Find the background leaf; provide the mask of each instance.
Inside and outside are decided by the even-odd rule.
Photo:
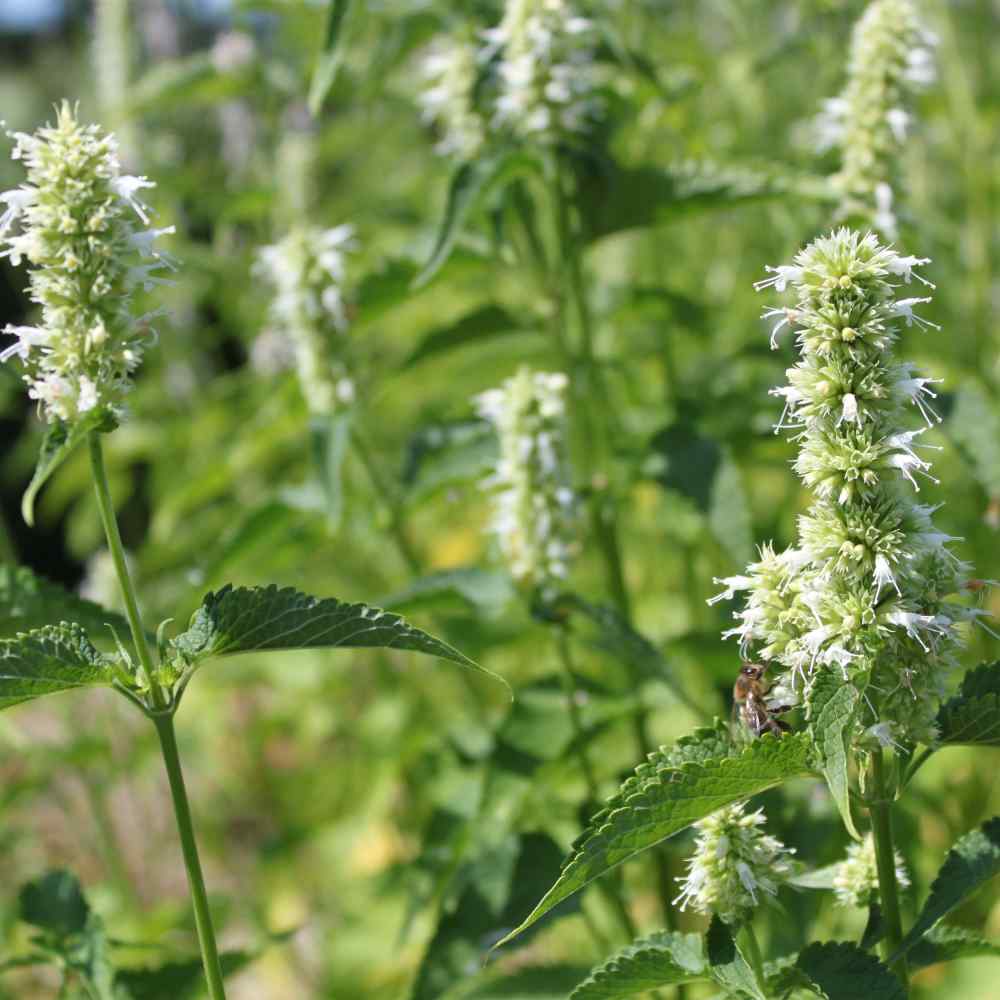
[[[328,10],[323,47],[314,70],[308,98],[309,112],[315,116],[319,115],[327,96],[335,81],[341,60],[340,40],[344,20],[351,0],[328,0]]]
[[[937,719],[941,744],[960,744],[1000,746],[1000,660],[980,665],[966,674],[958,694],[942,705]]]

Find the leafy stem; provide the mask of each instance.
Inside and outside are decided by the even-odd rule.
[[[100,435],[91,431],[88,440],[92,471],[101,519],[120,585],[143,680],[149,692],[150,704],[143,706],[156,727],[169,784],[189,885],[205,973],[211,1000],[225,1000],[222,975],[207,896],[174,732],[173,716],[176,700],[169,704],[157,680],[152,654],[140,616],[135,589],[128,570],[115,512],[108,484]]]
[[[891,806],[885,772],[883,752],[880,747],[871,752],[869,767],[869,778],[870,796],[868,804],[875,850],[880,894],[885,930],[882,946],[883,957],[902,982],[908,992],[908,972],[905,956],[901,956],[893,962],[892,958],[899,952],[903,939],[898,890],[895,867],[895,852],[890,810]]]
[[[741,926],[736,935],[738,943],[754,974],[758,987],[763,990],[766,982],[764,963],[761,949],[752,924],[748,921]]]

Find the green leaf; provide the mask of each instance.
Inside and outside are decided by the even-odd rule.
[[[853,944],[845,942],[810,943],[799,955],[797,967],[813,986],[821,991],[828,1000],[857,1000],[861,996],[867,1000],[906,1000],[906,991],[892,972],[876,958]]]
[[[309,112],[314,116],[318,116],[329,92],[333,85],[341,62],[342,51],[339,44],[343,23],[351,0],[329,0],[325,35],[322,49],[313,73],[308,99]]]
[[[186,960],[171,962],[155,968],[120,970],[114,982],[125,989],[130,1000],[193,1000],[203,995],[204,975],[202,960],[198,957]],[[219,957],[223,977],[229,977],[251,964],[259,956],[256,952],[230,951],[221,953]]]
[[[193,615],[188,629],[170,642],[177,655],[189,664],[211,657],[258,651],[345,647],[352,648],[389,648],[426,653],[496,677],[450,645],[407,623],[400,616],[362,604],[349,604],[333,598],[321,599],[304,594],[292,588],[265,587],[237,588],[228,585],[206,596],[201,606]]]
[[[525,332],[525,328],[519,319],[506,310],[493,303],[473,310],[447,324],[437,327],[425,335],[415,349],[403,363],[403,367],[408,368],[428,359],[466,345],[506,334]]]
[[[848,832],[857,840],[861,839],[851,815],[849,776],[849,750],[851,733],[860,698],[857,688],[845,682],[832,671],[818,671],[807,695],[807,711],[808,727],[822,772]]]
[[[38,493],[52,475],[86,437],[91,430],[100,429],[111,429],[103,426],[108,417],[100,412],[88,418],[81,418],[70,424],[59,421],[48,425],[44,436],[33,476],[23,496],[21,508],[24,521],[30,526],[34,526],[34,506]]]
[[[713,916],[706,937],[706,949],[708,961],[708,973],[713,980],[728,991],[741,995],[747,995],[757,1000],[768,1000],[762,992],[752,968],[741,952],[733,935],[731,928],[717,916]]]
[[[974,933],[963,928],[938,925],[927,932],[924,936],[908,953],[907,962],[911,970],[958,959],[973,957],[1000,957],[1000,943],[989,941]]]
[[[457,995],[455,1000],[565,1000],[569,992],[585,973],[585,969],[575,965],[561,964],[528,968],[505,974]]]
[[[412,499],[428,497],[443,488],[478,480],[495,468],[498,457],[498,442],[492,427],[486,421],[458,421],[421,427],[409,440],[402,479]]]
[[[52,870],[39,878],[25,884],[20,890],[19,897],[20,918],[25,922],[61,937],[83,932],[86,927],[90,909],[78,880],[73,874],[65,870]]]
[[[965,675],[959,693],[941,707],[937,720],[941,743],[958,745],[963,744],[1000,746],[1000,660],[979,666]]]
[[[0,634],[10,635],[17,631],[25,631],[63,620],[73,620],[89,631],[95,633],[106,631],[109,624],[120,632],[127,633],[129,625],[122,615],[106,610],[96,603],[86,600],[35,574],[27,567],[4,565],[0,567]]]
[[[942,866],[932,885],[924,905],[909,933],[905,936],[898,954],[902,955],[916,944],[936,923],[1000,872],[1000,817],[993,817],[977,829],[966,834],[958,840],[948,853]]]
[[[672,932],[659,932],[631,944],[594,969],[586,979],[578,985],[571,995],[570,1000],[613,1000],[665,986],[698,981],[708,978],[703,942],[701,935]]]
[[[431,606],[448,605],[477,610],[489,618],[497,617],[516,598],[516,591],[508,573],[479,567],[461,567],[429,574],[416,579],[402,590],[382,599],[380,603],[390,609],[411,609]]]
[[[693,501],[700,511],[708,512],[712,502],[713,485],[723,461],[723,452],[717,442],[700,434],[695,428],[686,422],[679,422],[662,429],[651,439],[650,446],[653,460],[648,466],[649,475],[663,486],[675,490]]]
[[[643,765],[589,825],[566,862],[559,880],[552,886],[525,921],[500,943],[508,942],[565,899],[611,869],[655,845],[723,806],[752,797],[793,777],[810,774],[810,744],[806,734],[794,734],[776,738],[768,734],[752,743],[740,754],[685,762],[674,768]]]
[[[728,449],[723,449],[721,462],[712,482],[708,510],[708,525],[716,540],[736,565],[745,565],[753,560],[753,536],[749,503],[739,467]]]
[[[992,497],[1000,496],[1000,412],[992,395],[978,379],[968,377],[961,384],[954,398],[954,404],[944,426],[985,491]]]
[[[11,639],[0,640],[0,710],[44,695],[89,685],[111,684],[113,676],[107,661],[93,646],[80,626],[64,622],[58,625],[48,626],[19,634]]]
[[[735,204],[793,194],[802,197],[828,197],[829,186],[822,178],[797,176],[769,167],[722,166],[707,162],[687,161],[664,167],[617,167],[610,171],[581,176],[578,195],[581,218],[585,220],[588,240],[595,240],[628,229],[662,224],[685,213],[730,207]]]
[[[482,203],[489,193],[502,187],[515,177],[539,171],[538,159],[531,154],[515,150],[510,150],[460,165],[451,178],[443,217],[430,256],[413,283],[415,288],[425,285],[432,279],[448,258],[468,218]]]
[[[343,508],[342,473],[343,463],[349,447],[351,415],[347,413],[335,413],[324,419],[318,418],[311,421],[310,432],[313,456],[318,477],[326,502],[328,522],[334,527],[339,524]]]

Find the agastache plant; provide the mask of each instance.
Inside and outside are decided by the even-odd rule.
[[[460,160],[471,160],[480,152],[486,140],[486,122],[476,107],[475,93],[480,70],[477,47],[472,41],[445,37],[435,41],[424,57],[422,68],[427,86],[418,97],[424,120],[436,128],[439,136],[435,149],[441,156],[453,156]]]
[[[33,494],[78,444],[87,441],[98,507],[121,593],[132,642],[130,648],[112,624],[101,638],[113,640],[116,653],[101,653],[81,625],[65,620],[0,640],[0,709],[62,690],[99,685],[114,688],[151,720],[158,736],[187,874],[208,994],[214,1000],[224,999],[223,976],[173,722],[189,681],[205,659],[227,653],[329,647],[386,647],[423,652],[481,670],[455,649],[378,608],[311,597],[289,588],[227,586],[206,596],[185,631],[168,638],[169,618],[152,633],[144,624],[119,529],[104,463],[102,437],[125,417],[123,401],[151,332],[148,315],[136,315],[131,306],[136,289],[150,290],[163,281],[156,272],[176,265],[152,244],[171,229],[149,229],[150,211],[137,197],[154,182],[121,173],[114,138],[95,125],[80,125],[74,109],[65,103],[58,108],[56,123],[33,134],[16,133],[13,156],[27,167],[27,183],[0,196],[7,207],[0,224],[5,257],[30,267],[30,297],[41,309],[36,325],[6,328],[16,339],[3,353],[4,360],[17,359],[48,428],[35,477],[26,495],[25,516],[30,522]],[[350,231],[342,229],[301,234],[299,244],[269,248],[264,256],[281,284],[275,317],[288,322],[290,336],[301,336],[298,355],[310,406],[324,409],[334,404],[329,375],[321,368],[320,342],[307,339],[343,327],[344,309],[339,287]],[[45,588],[47,608],[68,618],[80,610],[80,601],[51,584],[32,579],[29,586]],[[112,612],[87,604],[98,620],[121,622]]]
[[[895,176],[899,155],[912,126],[911,102],[913,94],[934,80],[933,36],[923,25],[913,0],[874,0],[866,9],[855,28],[851,42],[847,83],[841,95],[826,102],[818,122],[820,146],[840,149],[843,163],[833,180],[840,198],[839,215],[873,227],[888,239],[896,238],[897,224],[894,209]]]
[[[749,598],[734,630],[745,656],[760,656],[776,674],[787,670],[782,696],[805,697],[818,674],[830,670],[863,693],[864,705],[856,720],[857,738],[866,743],[933,743],[935,719],[946,676],[962,643],[959,625],[978,613],[950,599],[964,589],[969,569],[948,547],[953,538],[934,527],[932,507],[918,502],[921,481],[933,482],[922,434],[941,420],[933,408],[933,382],[893,356],[902,325],[935,326],[914,312],[931,299],[908,294],[916,272],[928,260],[904,256],[876,239],[844,228],[808,245],[790,266],[777,267],[757,288],[793,289],[795,305],[766,313],[778,326],[794,326],[802,358],[788,372],[789,384],[773,391],[786,402],[778,427],[795,429],[799,451],[794,468],[815,497],[809,511],[799,518],[799,545],[778,554],[768,547],[742,577],[723,579],[725,597],[746,589]]]

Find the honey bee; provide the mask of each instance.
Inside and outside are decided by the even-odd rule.
[[[776,736],[790,730],[789,725],[773,716],[790,710],[791,706],[770,707],[766,699],[767,689],[763,680],[767,665],[743,663],[733,689],[734,711],[738,713],[746,727],[757,737],[768,731]]]

